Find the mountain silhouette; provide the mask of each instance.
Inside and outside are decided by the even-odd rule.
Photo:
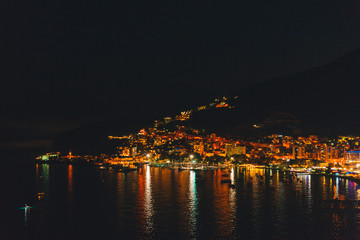
[[[190,120],[177,124],[183,124],[190,128],[203,129],[210,133],[214,132],[221,135],[234,138],[256,138],[276,133],[290,135],[301,135],[316,134],[321,136],[360,135],[360,94],[357,86],[360,78],[360,49],[351,53],[339,58],[324,65],[304,72],[265,81],[236,92],[237,98],[232,104],[235,108],[213,108],[209,110],[194,112]],[[86,153],[89,147],[93,151],[98,152],[106,148],[106,135],[135,132],[143,127],[152,126],[148,118],[142,125],[141,119],[128,121],[124,118],[113,121],[90,124],[61,134],[55,140],[55,148],[63,150],[69,148],[81,150]]]
[[[360,127],[359,123],[360,115],[360,96],[358,88],[360,77],[360,50],[356,50],[342,57],[336,59],[322,66],[297,74],[278,78],[259,83],[236,93],[238,98],[234,109],[216,109],[195,114],[193,120],[193,125],[197,127],[203,126],[228,135],[244,135],[249,136],[261,133],[266,134],[279,132],[286,134],[314,134],[327,135],[360,134]],[[255,124],[259,128],[254,128]]]

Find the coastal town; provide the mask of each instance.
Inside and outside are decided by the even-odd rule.
[[[108,136],[108,140],[114,147],[114,154],[80,155],[73,155],[70,150],[69,155],[63,156],[59,153],[49,153],[38,157],[36,161],[47,162],[61,162],[72,163],[78,161],[94,164],[100,169],[112,169],[120,171],[136,170],[139,165],[146,163],[155,166],[164,166],[172,168],[197,169],[210,169],[227,167],[233,164],[248,164],[290,171],[309,173],[332,174],[356,178],[360,177],[360,137],[350,136],[338,136],[334,138],[326,138],[313,135],[296,137],[279,134],[274,134],[254,140],[221,137],[214,133],[188,127],[184,124],[195,111],[202,111],[214,108],[232,108],[231,102],[237,97],[231,98],[222,97],[207,105],[198,107],[192,110],[182,112],[174,117],[165,117],[161,120],[155,120],[152,126],[141,129],[136,133],[122,136]]]

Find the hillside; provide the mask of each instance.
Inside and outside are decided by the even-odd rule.
[[[181,123],[193,128],[202,129],[231,137],[255,138],[274,133],[293,135],[301,135],[316,134],[325,136],[354,134],[352,135],[360,135],[360,109],[358,105],[360,101],[360,94],[358,94],[357,84],[360,78],[360,49],[324,65],[299,74],[269,80],[237,92],[238,98],[233,102],[234,108],[212,108],[208,110],[194,112],[190,120]],[[80,152],[86,152],[90,149],[96,152],[108,150],[106,135],[126,134],[137,131],[143,127],[151,126],[151,120],[137,116],[132,119],[126,117],[114,119],[101,123],[91,124],[62,134],[56,137],[54,148],[64,150],[70,148],[79,149]]]
[[[222,109],[206,112],[200,112],[193,117],[194,126],[207,128],[231,135],[246,135],[246,136],[267,134],[278,131],[288,134],[318,134],[323,135],[360,134],[360,110],[358,106],[360,99],[357,88],[360,77],[360,49],[322,66],[295,75],[283,77],[266,81],[255,85],[236,93],[239,97],[234,109],[226,110]],[[260,127],[254,128],[255,123]]]

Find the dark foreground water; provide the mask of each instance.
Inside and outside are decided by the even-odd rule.
[[[99,171],[89,167],[79,166],[33,164],[14,161],[10,164],[4,164],[1,173],[0,239],[159,239],[360,239],[360,187],[352,181],[318,176],[300,176],[301,181],[288,181],[286,175],[272,170],[234,168],[229,174],[235,185],[235,189],[226,184],[221,184],[223,171],[204,171],[200,172],[171,170],[145,166],[137,172],[124,173]],[[33,207],[28,213],[22,208],[24,203],[30,203]]]

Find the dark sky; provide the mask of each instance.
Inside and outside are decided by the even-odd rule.
[[[302,0],[180,1],[109,1],[9,1],[0,3],[0,51],[1,67],[0,75],[3,85],[0,91],[0,104],[4,122],[22,119],[32,121],[39,119],[58,119],[59,115],[65,126],[74,126],[80,122],[117,116],[131,115],[156,117],[173,113],[204,102],[215,96],[235,93],[249,84],[312,68],[360,47],[360,8],[357,0]],[[68,122],[77,122],[72,125]]]

